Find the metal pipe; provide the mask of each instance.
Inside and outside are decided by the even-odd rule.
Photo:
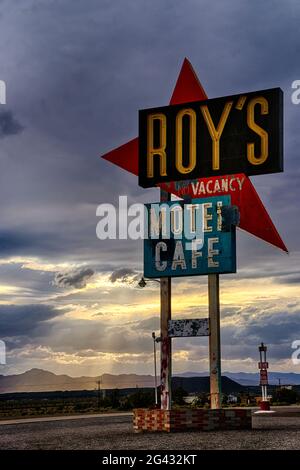
[[[156,355],[156,339],[155,332],[152,332],[153,344],[154,362],[154,374],[155,392],[155,404],[157,408],[158,402],[157,385],[157,372]]]

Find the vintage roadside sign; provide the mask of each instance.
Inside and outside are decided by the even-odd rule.
[[[168,320],[168,333],[169,337],[186,337],[205,336],[209,336],[210,333],[209,328],[209,318],[205,318],[201,319],[195,319],[173,320]]]
[[[144,241],[144,276],[150,278],[173,276],[181,276],[202,275],[214,273],[231,273],[236,272],[236,237],[234,225],[227,226],[225,230],[224,224],[223,211],[230,206],[230,196],[220,196],[211,198],[195,199],[191,200],[189,204],[202,211],[203,215],[203,228],[202,239],[197,238],[191,241],[185,232],[180,233],[172,228],[172,214],[177,207],[183,207],[187,205],[182,201],[172,201],[161,204],[161,208],[170,207],[169,219],[165,218],[165,223],[171,225],[171,229],[168,233],[169,237],[164,237],[164,228],[161,222],[158,236],[153,239],[153,221],[151,204],[146,204],[146,214],[147,220],[145,226],[149,229]],[[181,227],[185,227],[185,221],[181,220]],[[182,211],[183,220],[186,212]]]
[[[209,100],[190,63],[185,59],[170,102],[170,106],[141,110],[139,116],[139,137],[132,140],[106,154],[103,158],[138,176],[140,185],[144,187],[160,186],[161,203],[170,209],[164,213],[170,215],[169,223],[165,223],[166,215],[152,217],[151,204],[146,205],[147,215],[145,220],[146,234],[144,242],[144,275],[149,278],[160,277],[161,313],[160,317],[161,363],[161,410],[171,410],[171,338],[178,336],[198,336],[209,334],[209,352],[211,408],[218,409],[222,406],[221,384],[219,273],[236,273],[236,250],[235,227],[239,221],[231,199],[238,193],[236,206],[244,208],[240,227],[281,248],[286,249],[257,194],[248,176],[283,171],[283,141],[282,137],[283,119],[283,94],[279,88],[235,95]],[[208,307],[209,321],[205,324],[171,320],[171,278],[179,276],[202,275],[208,274]],[[203,222],[200,233],[191,241],[184,231],[181,237],[178,228],[188,225],[193,225],[197,217],[197,209],[191,211],[186,225],[186,205],[199,207]],[[183,196],[175,182],[187,181],[186,199],[182,201],[170,201],[175,184],[177,195]],[[267,370],[261,370],[261,383],[267,383]],[[153,225],[158,235],[152,237]],[[199,197],[189,200],[192,194]],[[177,207],[185,210],[171,211]],[[262,393],[266,398],[266,388]],[[183,214],[182,220],[178,214]]]
[[[139,185],[143,187],[152,187],[159,183],[238,173],[249,175],[265,174],[283,171],[283,91],[279,88],[269,89],[212,99],[156,108],[139,110]]]
[[[231,191],[222,193],[232,195],[232,204],[238,206],[240,213],[240,219],[239,228],[240,228],[285,251],[288,251],[260,198],[248,176],[244,174],[245,180],[241,190],[235,192]],[[197,101],[206,100],[207,96],[194,69],[188,59],[185,58],[169,103],[171,105],[175,105]],[[135,175],[138,176],[139,172],[139,138],[137,137],[101,156],[102,158]],[[160,183],[159,186],[169,192],[173,193],[174,185],[166,187],[166,183]],[[177,188],[174,194],[182,197]],[[192,192],[191,197],[199,197]],[[207,196],[212,196],[215,194],[207,194]],[[221,192],[216,195],[221,195]]]

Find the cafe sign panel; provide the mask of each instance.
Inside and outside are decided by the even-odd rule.
[[[174,201],[152,204],[146,204],[146,215],[147,219],[145,225],[148,231],[144,241],[144,275],[149,278],[200,275],[215,273],[231,273],[236,272],[236,231],[235,227],[236,221],[230,219],[230,196],[220,196],[208,198],[192,199],[189,204],[182,201]],[[193,221],[197,220],[199,214],[201,229],[199,234],[193,226]],[[191,230],[187,229],[191,222]],[[185,218],[189,218],[188,225]]]

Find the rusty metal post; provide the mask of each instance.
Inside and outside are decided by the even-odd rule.
[[[217,409],[221,408],[222,401],[221,386],[221,358],[220,335],[220,313],[219,290],[219,274],[208,274],[208,288],[209,310],[210,329],[209,344],[209,353],[210,375],[210,385],[211,405],[211,409]]]
[[[171,360],[171,339],[168,335],[168,322],[171,318],[171,277],[160,278],[160,298],[161,306],[160,321],[161,353],[161,409],[166,410],[171,410],[171,379],[172,375]],[[171,201],[171,195],[167,192],[161,189],[160,192],[160,202]]]
[[[155,395],[155,405],[157,408],[158,402],[157,383],[157,373],[156,356],[156,337],[155,332],[152,332],[153,344],[154,362],[154,377],[155,391],[154,389]]]

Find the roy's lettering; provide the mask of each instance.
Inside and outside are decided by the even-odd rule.
[[[283,171],[282,140],[283,96],[280,88],[273,89],[172,106],[141,110],[139,114],[139,184],[144,187],[150,187],[162,182],[175,181],[228,174],[241,173],[252,175],[278,172]]]

